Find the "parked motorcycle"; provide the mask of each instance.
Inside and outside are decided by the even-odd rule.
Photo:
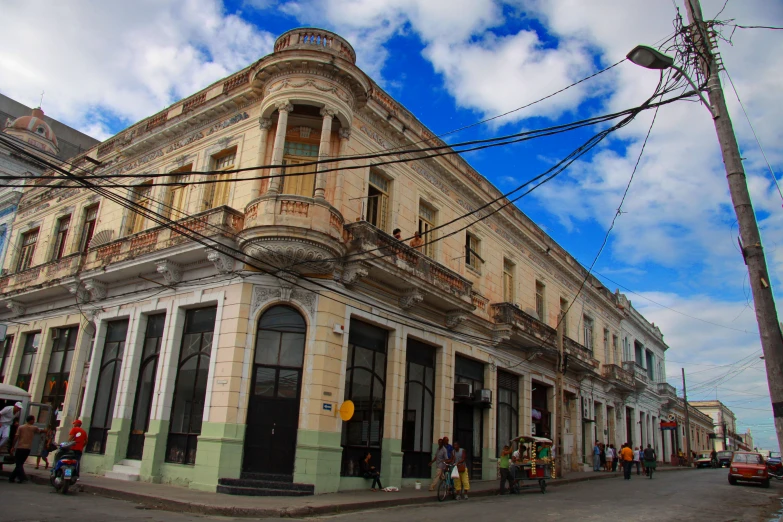
[[[55,465],[51,468],[50,481],[55,490],[64,494],[67,494],[69,487],[76,484],[77,480],[77,471],[78,461],[74,452],[69,449],[75,444],[75,440],[71,442],[61,443],[59,446],[59,450],[55,458]]]
[[[783,480],[783,463],[780,458],[768,458],[766,464],[766,465],[769,476],[778,480]]]

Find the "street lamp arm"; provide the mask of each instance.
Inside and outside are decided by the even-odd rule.
[[[694,90],[698,95],[703,105],[709,110],[711,115],[715,120],[719,115],[715,109],[708,102],[703,95],[701,91],[695,84],[685,70],[675,64],[671,64],[670,67],[675,70],[685,78]]]

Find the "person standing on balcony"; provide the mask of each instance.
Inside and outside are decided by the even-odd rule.
[[[402,239],[401,235],[401,231],[399,228],[395,228],[392,233],[393,236],[396,240],[401,241]]]
[[[414,237],[411,239],[410,246],[419,251],[420,252],[422,251],[422,247],[424,243],[423,239],[420,235],[418,231],[414,233]]]

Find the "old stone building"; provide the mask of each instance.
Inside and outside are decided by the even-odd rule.
[[[63,424],[81,416],[90,438],[83,469],[112,476],[241,494],[239,477],[268,477],[317,493],[368,487],[359,470],[359,460],[369,451],[386,484],[399,486],[430,475],[429,461],[436,439],[447,434],[468,449],[472,477],[495,478],[499,447],[520,433],[554,437],[557,412],[564,408],[564,438],[556,443],[576,470],[595,439],[617,444],[638,437],[651,440],[669,397],[661,381],[665,346],[659,332],[592,276],[571,307],[587,272],[516,206],[472,216],[483,218],[461,232],[465,219],[441,229],[437,227],[501,197],[499,191],[457,155],[426,158],[406,152],[407,163],[387,163],[401,156],[364,158],[369,153],[443,145],[426,127],[356,67],[353,47],[335,33],[297,28],[280,36],[271,55],[124,131],[74,160],[74,173],[140,175],[97,182],[151,213],[143,215],[90,190],[43,185],[25,189],[14,231],[26,248],[8,257],[0,286],[5,304],[2,317],[13,319],[3,361],[4,381],[28,388],[35,398],[62,408]],[[557,322],[565,314],[565,400],[556,402]],[[621,353],[621,339],[633,335],[656,356],[637,360]],[[356,406],[352,418],[344,423],[336,412],[347,399]],[[54,234],[63,218],[72,223],[66,236]],[[414,249],[408,243],[420,231],[428,242]],[[342,160],[313,167],[307,162],[340,156]],[[29,269],[16,270],[19,255],[30,257]],[[62,257],[53,256],[59,240],[66,244]],[[630,320],[639,335],[624,326]],[[399,227],[402,241],[391,235]]]

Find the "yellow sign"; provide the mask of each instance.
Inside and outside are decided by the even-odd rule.
[[[353,417],[355,409],[354,404],[351,400],[347,400],[339,407],[338,411],[340,418],[344,421],[349,421]]]

